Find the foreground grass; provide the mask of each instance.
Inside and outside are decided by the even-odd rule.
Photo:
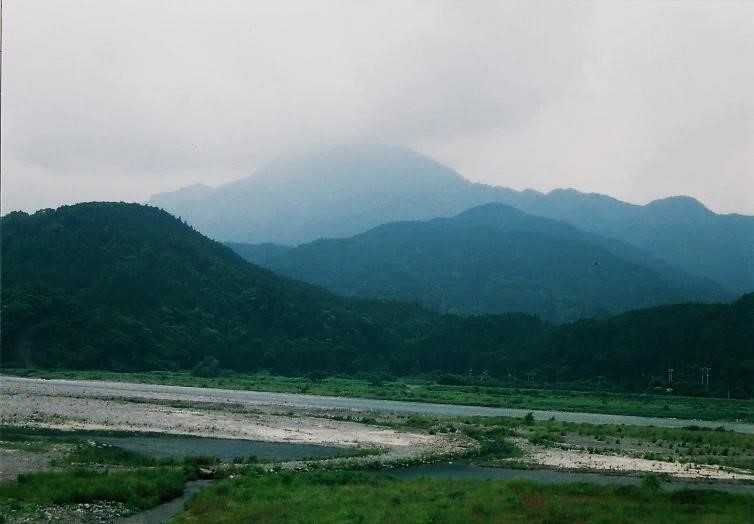
[[[47,472],[19,475],[17,482],[0,482],[0,517],[14,513],[32,512],[37,508],[51,505],[102,502],[121,502],[133,511],[150,508],[181,495],[188,477],[182,468],[161,468],[116,472],[106,472],[78,469],[59,472]]]
[[[531,389],[487,386],[455,386],[438,384],[421,380],[401,380],[388,382],[332,377],[313,380],[306,377],[289,377],[264,374],[234,374],[222,377],[204,378],[194,376],[188,372],[155,372],[125,373],[102,371],[57,371],[16,369],[3,372],[24,376],[67,379],[102,380],[230,389],[356,397],[375,399],[474,405],[495,407],[567,411],[709,420],[754,422],[754,411],[750,400],[671,396],[633,393],[613,393],[598,391],[577,391],[553,389]]]
[[[198,494],[173,522],[181,524],[195,523],[274,522],[352,522],[375,523],[390,522],[423,523],[491,522],[532,523],[566,522],[679,523],[734,523],[751,522],[754,511],[754,497],[705,491],[684,491],[664,493],[648,488],[582,485],[547,485],[516,481],[451,480],[439,479],[397,480],[381,476],[349,472],[317,472],[304,474],[257,475],[223,481]]]

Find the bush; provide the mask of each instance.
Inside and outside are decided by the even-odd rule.
[[[205,356],[192,370],[192,375],[197,377],[208,378],[214,378],[220,376],[220,369],[219,362],[214,356]]]
[[[134,509],[146,509],[181,495],[185,484],[186,478],[180,469],[154,469],[112,473],[87,470],[74,470],[62,472],[46,472],[19,475],[18,482],[0,482],[0,499],[14,499],[19,502],[38,505],[88,503],[96,501],[110,501],[121,502]]]
[[[648,473],[642,478],[641,485],[642,489],[654,493],[658,492],[661,488],[661,479],[659,475],[652,473]]]

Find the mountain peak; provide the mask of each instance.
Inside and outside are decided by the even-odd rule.
[[[150,202],[159,205],[164,198],[170,198],[177,201],[186,202],[197,200],[203,198],[212,193],[214,188],[201,183],[197,183],[177,189],[177,191],[157,193],[151,197]]]
[[[670,212],[687,213],[695,213],[707,215],[713,213],[699,201],[692,197],[688,196],[672,196],[655,200],[647,204],[646,208],[657,210],[661,210]]]
[[[457,218],[472,218],[476,217],[487,218],[499,218],[520,217],[524,215],[524,213],[514,207],[498,202],[493,202],[485,204],[468,209],[457,215]]]
[[[407,220],[426,220],[443,216],[452,216],[472,207],[494,201],[512,201],[519,197],[531,199],[532,195],[522,195],[512,190],[477,184],[465,179],[454,170],[424,155],[401,147],[363,144],[354,144],[335,147],[321,152],[282,159],[241,180],[213,188],[186,188],[178,192],[156,195],[151,202],[190,222],[199,231],[219,240],[252,243],[270,242],[293,245],[324,238],[336,238],[354,235],[386,223]]]

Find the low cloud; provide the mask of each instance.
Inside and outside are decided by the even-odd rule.
[[[413,147],[455,167],[470,179],[519,188],[574,187],[639,202],[673,194],[691,194],[718,211],[754,212],[754,71],[749,62],[754,53],[754,4],[729,2],[524,3],[396,2],[274,2],[72,1],[10,0],[4,3],[3,154],[3,210],[30,209],[84,200],[146,200],[151,193],[198,182],[216,185],[248,174],[280,154],[342,142],[381,142]]]

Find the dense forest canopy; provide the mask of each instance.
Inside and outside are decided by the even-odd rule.
[[[158,369],[190,369],[207,357],[216,358],[222,368],[243,371],[268,370],[280,373],[324,372],[329,373],[386,372],[398,375],[434,372],[462,373],[486,371],[492,377],[535,375],[539,381],[593,380],[598,376],[636,390],[661,383],[667,367],[676,369],[677,387],[699,383],[699,366],[713,367],[712,389],[750,396],[754,382],[754,293],[729,304],[681,304],[634,311],[604,320],[591,320],[556,326],[524,314],[465,317],[435,314],[413,304],[339,298],[320,288],[292,281],[248,263],[228,248],[205,237],[175,217],[154,207],[119,203],[87,203],[29,214],[15,212],[2,217],[2,366],[131,370]]]

